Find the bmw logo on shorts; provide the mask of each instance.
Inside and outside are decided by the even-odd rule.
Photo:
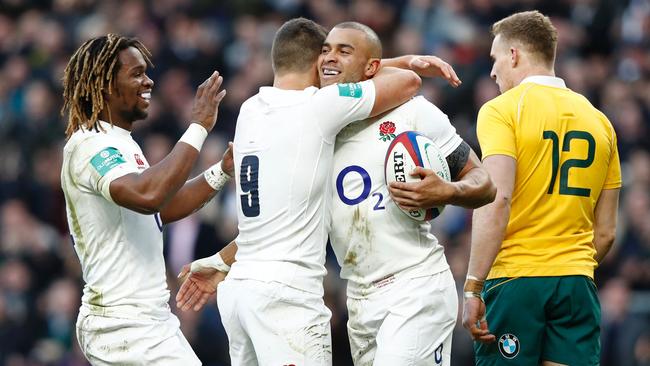
[[[516,357],[519,352],[520,348],[520,344],[518,339],[515,335],[508,333],[501,335],[498,344],[498,348],[503,357],[510,359]]]

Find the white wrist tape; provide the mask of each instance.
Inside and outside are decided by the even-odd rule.
[[[231,267],[225,263],[222,258],[218,251],[216,254],[209,257],[202,258],[194,261],[191,264],[190,271],[193,273],[201,271],[203,269],[209,268],[214,269],[221,272],[228,273]]]
[[[480,293],[465,291],[463,294],[464,299],[477,298],[482,302],[484,302],[484,299],[483,299],[481,294]]]
[[[208,135],[207,131],[204,127],[199,124],[194,122],[190,124],[190,125],[186,131],[182,136],[179,141],[184,142],[190,145],[200,152],[203,144]]]
[[[223,188],[224,185],[228,182],[231,177],[221,169],[221,161],[207,169],[204,173],[204,176],[207,182],[214,190],[219,191]]]

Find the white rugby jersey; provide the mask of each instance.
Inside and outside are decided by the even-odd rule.
[[[94,130],[78,130],[70,138],[64,148],[64,156],[61,175],[61,184],[65,195],[68,224],[76,252],[81,264],[85,284],[83,292],[81,311],[97,315],[127,318],[149,317],[162,319],[169,313],[168,306],[169,292],[167,288],[163,252],[162,226],[159,215],[144,215],[115,204],[110,196],[109,187],[111,181],[127,174],[141,172],[149,166],[140,148],[128,131],[100,121],[106,132]]]
[[[391,199],[385,182],[384,162],[387,149],[392,139],[401,132],[415,130],[431,138],[446,157],[463,142],[446,115],[422,96],[412,99],[386,114],[349,125],[338,134],[336,141],[333,174],[331,179],[332,195],[332,225],[330,233],[330,240],[341,268],[341,277],[348,280],[348,296],[355,298],[364,297],[377,289],[389,284],[398,276],[415,277],[437,273],[448,268],[443,248],[430,231],[430,223],[412,220],[402,212]]]
[[[234,141],[234,153],[239,234],[236,240],[238,247],[236,260],[229,273],[229,278],[275,281],[306,291],[323,295],[322,279],[326,272],[324,265],[331,195],[328,182],[331,173],[335,136],[346,125],[353,121],[367,118],[374,104],[375,90],[372,80],[360,83],[331,85],[321,89],[310,87],[303,90],[284,90],[272,87],[261,87],[259,93],[242,104],[237,123]]]

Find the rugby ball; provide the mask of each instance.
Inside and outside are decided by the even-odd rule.
[[[393,181],[404,182],[416,182],[422,179],[418,176],[411,176],[410,173],[417,166],[433,170],[438,176],[447,181],[451,181],[450,172],[445,157],[431,139],[423,135],[413,131],[406,131],[396,136],[389,146],[387,150],[385,161],[385,175],[386,185]],[[419,209],[410,211],[404,210],[401,207],[397,206],[403,212],[412,219],[419,221],[428,221],[437,217],[443,210],[445,206],[440,206],[428,209]]]

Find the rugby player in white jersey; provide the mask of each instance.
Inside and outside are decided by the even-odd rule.
[[[331,173],[335,136],[347,124],[389,110],[411,98],[420,86],[420,78],[412,71],[387,67],[382,69],[373,80],[360,83],[340,84],[318,89],[318,58],[326,33],[322,27],[309,20],[301,18],[288,21],[276,33],[272,48],[272,60],[275,77],[273,87],[264,87],[242,105],[238,119],[234,142],[235,175],[237,182],[239,230],[236,259],[226,279],[219,284],[218,304],[222,321],[228,335],[232,365],[331,365],[330,312],[323,302],[323,284],[326,240],[329,226],[330,188],[327,183]]]
[[[232,153],[226,153],[222,164],[218,163],[196,178],[186,181],[207,134],[213,127],[217,116],[217,108],[226,91],[219,91],[223,79],[216,71],[198,88],[192,111],[192,123],[170,154],[159,163],[150,167],[141,150],[130,134],[134,122],[146,118],[154,82],[146,74],[147,67],[151,65],[149,51],[136,39],[111,34],[86,41],[75,53],[66,67],[63,83],[64,91],[64,108],[69,115],[61,178],[62,188],[65,196],[68,222],[75,249],[81,264],[85,285],[76,327],[78,341],[85,356],[94,365],[201,365],[179,328],[179,320],[170,312],[163,251],[162,225],[187,216],[204,205],[224,184],[233,168]]]
[[[424,178],[438,185],[439,204],[450,204],[473,208],[489,203],[494,199],[495,189],[487,173],[470,147],[463,141],[442,111],[419,95],[385,114],[348,125],[337,135],[331,184],[333,197],[330,240],[341,269],[341,277],[348,280],[348,332],[354,365],[449,365],[452,333],[458,313],[458,302],[455,284],[444,254],[444,248],[430,232],[430,223],[413,220],[400,211],[389,195],[384,176],[384,161],[387,147],[396,135],[405,131],[417,131],[431,138],[446,157],[453,181],[445,182],[431,171],[417,170]],[[330,32],[323,46],[319,70],[321,86],[337,83],[353,83],[372,78],[379,69],[382,49],[378,36],[367,26],[352,21],[336,25]]]

